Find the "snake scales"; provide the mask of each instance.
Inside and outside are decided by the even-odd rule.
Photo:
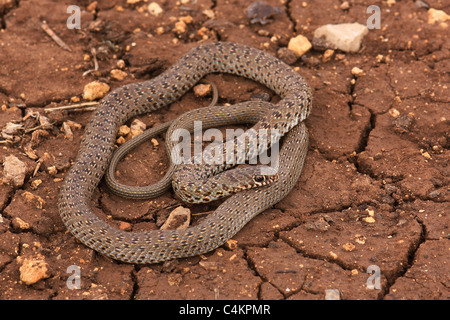
[[[126,85],[115,90],[105,97],[88,125],[76,160],[69,172],[61,188],[58,204],[62,220],[70,232],[85,245],[114,259],[132,263],[153,263],[181,257],[196,255],[207,252],[219,246],[231,237],[256,215],[282,199],[292,188],[300,175],[307,148],[307,131],[302,121],[309,115],[312,102],[311,90],[305,80],[290,67],[272,56],[259,50],[244,45],[220,42],[201,45],[193,49],[170,68],[154,79],[145,82]],[[128,232],[116,229],[97,217],[90,208],[91,197],[106,169],[114,149],[115,138],[120,125],[135,115],[156,110],[178,99],[205,75],[214,72],[230,73],[251,79],[266,85],[281,97],[281,101],[268,110],[255,126],[267,129],[276,128],[286,134],[280,155],[279,166],[279,179],[270,185],[237,193],[225,201],[201,223],[184,230],[155,230],[143,232]],[[218,113],[226,114],[228,107]]]

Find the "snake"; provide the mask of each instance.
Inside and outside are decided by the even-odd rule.
[[[177,258],[193,256],[208,252],[222,245],[239,231],[255,216],[278,202],[291,191],[300,175],[307,152],[308,136],[304,122],[312,108],[312,92],[305,79],[291,67],[270,54],[250,46],[228,42],[213,42],[201,44],[191,50],[158,76],[147,81],[127,84],[114,90],[104,97],[86,127],[77,157],[64,180],[59,193],[58,206],[62,221],[75,238],[88,247],[115,260],[139,264],[156,263]],[[205,76],[211,73],[229,73],[259,82],[275,92],[280,98],[279,102],[268,108],[262,117],[253,127],[278,130],[280,139],[284,137],[279,158],[278,177],[274,183],[238,192],[227,199],[200,223],[185,229],[130,232],[116,228],[94,214],[91,205],[93,194],[102,179],[114,151],[116,136],[120,126],[134,116],[157,110],[177,100]],[[228,108],[223,108],[215,115],[220,118]]]

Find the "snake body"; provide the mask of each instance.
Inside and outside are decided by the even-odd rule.
[[[73,235],[87,246],[116,260],[133,263],[153,263],[181,257],[196,255],[207,252],[219,246],[231,237],[256,215],[282,199],[292,188],[300,175],[307,148],[307,135],[305,126],[302,122],[309,114],[312,102],[311,90],[305,80],[290,67],[269,54],[248,46],[232,43],[219,42],[200,45],[181,58],[177,63],[157,77],[145,82],[126,85],[115,90],[105,97],[88,125],[76,160],[69,172],[61,188],[58,205],[63,222]],[[270,185],[238,193],[229,198],[200,224],[184,230],[155,230],[143,232],[128,232],[116,229],[97,217],[90,208],[91,197],[106,170],[114,148],[115,138],[119,128],[124,122],[136,115],[156,110],[177,100],[205,75],[214,72],[230,73],[252,79],[265,85],[277,93],[281,98],[280,102],[273,106],[256,125],[266,129],[278,128],[287,133],[280,153],[279,172],[279,179]]]

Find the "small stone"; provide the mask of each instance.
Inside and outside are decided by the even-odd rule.
[[[125,61],[121,59],[116,62],[116,66],[120,69],[124,69],[126,65]]]
[[[161,35],[165,33],[165,31],[164,27],[159,27],[155,29],[155,31],[157,35]]]
[[[187,26],[185,22],[183,21],[179,21],[175,23],[175,27],[174,27],[173,31],[179,34],[182,34],[186,32],[187,28]]]
[[[27,204],[34,204],[37,209],[43,209],[43,207],[46,203],[44,199],[43,199],[39,196],[33,194],[27,191],[26,191],[21,195],[24,197]]]
[[[450,15],[449,15],[445,12],[444,11],[431,8],[428,11],[428,24],[441,23],[450,20]]]
[[[127,136],[131,131],[130,127],[127,126],[127,125],[123,125],[119,127],[118,135],[121,136]]]
[[[399,116],[400,114],[400,113],[397,109],[393,108],[390,108],[392,109],[388,109],[390,110],[388,111],[391,116],[395,118]]]
[[[393,128],[395,132],[400,133],[406,133],[410,131],[413,126],[415,122],[415,119],[413,115],[409,114],[402,114],[398,116],[393,120]]]
[[[215,14],[213,10],[207,9],[206,9],[202,11],[203,14],[210,19],[214,19],[215,18]]]
[[[121,136],[117,138],[116,141],[117,144],[120,145],[124,144],[126,141],[126,139],[122,136]]]
[[[302,35],[298,35],[298,36],[291,38],[288,44],[288,49],[292,51],[299,57],[300,57],[312,48],[312,45],[308,39]]]
[[[360,76],[364,74],[364,71],[361,69],[357,67],[353,67],[355,68],[352,68],[351,73],[356,76]]]
[[[151,2],[147,7],[148,12],[152,15],[155,16],[156,16],[160,15],[163,11],[163,10],[158,3],[154,2]]]
[[[3,164],[3,180],[2,178],[3,183],[9,183],[16,187],[22,186],[24,182],[26,173],[26,166],[24,162],[23,162],[13,155],[5,157]]]
[[[103,98],[109,92],[110,88],[111,87],[107,84],[99,81],[94,81],[89,83],[84,87],[83,94],[83,98],[86,100],[92,101],[94,100]]]
[[[212,88],[210,84],[197,84],[193,89],[195,95],[199,97],[204,97],[210,94],[212,90]]]
[[[134,119],[131,124],[130,127],[131,132],[131,136],[134,137],[146,130],[146,126],[145,123],[144,123],[138,119]]]
[[[194,19],[193,20],[192,16],[188,16],[190,15],[181,17],[180,18],[179,20],[187,24],[189,24],[193,23]]]
[[[151,142],[155,148],[156,147],[159,146],[159,143],[157,139],[153,138],[152,137]]]
[[[277,52],[277,54],[278,58],[287,64],[290,65],[294,64],[298,59],[298,57],[296,53],[286,47],[281,47]]]
[[[350,5],[348,1],[344,1],[340,6],[340,9],[344,10],[348,10],[350,7]]]
[[[350,243],[346,243],[343,245],[343,249],[346,251],[350,252],[354,250],[356,248],[354,244]]]
[[[355,242],[357,242],[359,244],[363,245],[365,244],[367,239],[366,238],[365,236],[358,234],[356,234],[355,237]]]
[[[333,259],[337,259],[338,257],[339,256],[335,253],[331,251],[330,250],[329,254]]]
[[[322,49],[338,49],[347,52],[355,52],[359,51],[363,37],[369,32],[368,28],[364,25],[357,23],[346,23],[342,24],[329,24],[319,27],[314,31],[313,44],[315,48]]]
[[[426,151],[422,151],[421,153],[424,158],[425,156],[425,158],[430,160],[432,159],[431,155],[427,152]]]
[[[36,190],[38,187],[42,182],[42,180],[38,179],[34,180],[31,183],[31,188],[34,190]]]
[[[49,174],[51,175],[55,175],[57,174],[57,170],[56,166],[49,166],[47,169]]]
[[[324,53],[322,58],[322,62],[325,63],[331,60],[332,56],[333,56],[335,51],[331,49],[326,49]]]
[[[190,221],[190,210],[186,208],[180,206],[171,212],[169,216],[165,222],[161,227],[160,229],[163,230],[185,229],[189,227]]]
[[[130,223],[122,221],[121,221],[119,225],[119,229],[125,231],[131,231],[132,227]]]
[[[415,0],[414,3],[415,7],[418,8],[424,8],[428,9],[430,8],[429,4],[422,0]]]
[[[326,289],[325,292],[325,300],[339,300],[341,299],[341,295],[338,289]]]
[[[124,80],[127,76],[127,73],[121,70],[117,69],[112,69],[110,73],[111,77],[112,78],[116,80],[120,81]]]
[[[388,6],[388,7],[392,7],[396,2],[396,0],[387,0],[386,3]]]
[[[12,222],[13,226],[21,230],[26,230],[30,229],[31,225],[20,218],[19,217],[15,217]]]
[[[223,246],[229,250],[235,250],[238,246],[238,242],[236,240],[230,239],[224,244],[225,245]]]
[[[19,268],[20,276],[20,280],[27,285],[30,285],[35,283],[42,279],[48,278],[50,276],[48,273],[48,266],[46,262],[45,263],[45,258],[41,254],[37,254],[36,256],[28,258],[24,258],[23,260],[18,258],[21,262],[21,267]]]
[[[376,220],[372,217],[366,217],[362,219],[364,221],[368,223],[374,223],[375,221]]]

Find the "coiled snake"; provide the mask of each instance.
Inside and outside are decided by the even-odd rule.
[[[181,257],[196,255],[207,252],[221,245],[235,234],[253,217],[279,201],[292,189],[300,175],[307,149],[308,136],[303,121],[309,114],[312,103],[312,92],[305,80],[290,67],[272,56],[259,50],[240,44],[220,42],[199,45],[179,60],[176,64],[155,78],[145,82],[126,85],[115,90],[105,97],[88,125],[85,132],[77,159],[70,170],[61,188],[58,205],[63,222],[73,235],[87,246],[114,259],[132,263],[153,263]],[[156,110],[178,99],[205,75],[214,72],[230,73],[248,78],[266,85],[280,96],[281,100],[270,108],[265,104],[255,105],[255,114],[247,117],[254,119],[261,118],[256,124],[256,128],[279,130],[281,136],[285,135],[279,158],[278,179],[269,185],[243,191],[232,196],[223,203],[201,223],[184,230],[155,230],[143,232],[128,232],[116,229],[97,217],[90,208],[90,203],[93,192],[102,178],[114,149],[114,142],[120,125],[135,115]],[[245,104],[236,106],[232,113],[227,108],[217,109],[216,118],[229,113],[239,118]],[[265,114],[261,115],[262,107],[267,107]]]

